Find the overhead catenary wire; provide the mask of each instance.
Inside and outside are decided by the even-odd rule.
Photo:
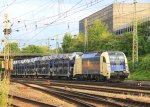
[[[3,0],[3,5],[1,6],[0,7],[1,8],[9,6],[13,1],[9,4],[5,4]]]
[[[19,4],[24,3],[29,1],[31,0],[24,0],[17,2],[17,1],[13,4]]]
[[[40,33],[48,27],[49,26],[46,27],[39,32],[35,35],[28,41],[30,41]],[[97,2],[91,5],[90,7],[98,3],[98,1],[98,0],[97,1]],[[55,21],[59,20],[60,17],[59,17],[54,21],[52,22],[57,22]],[[102,1],[104,0],[100,0]],[[82,11],[81,9],[80,11]],[[51,24],[51,23],[50,22],[50,24]]]
[[[125,16],[131,14],[133,14],[133,12],[129,13],[126,14],[122,16]],[[141,12],[145,10],[147,10],[147,9],[144,9],[136,12]],[[119,18],[121,16],[116,16],[115,19]],[[39,27],[39,29],[41,28],[43,27]],[[45,25],[42,26],[45,27]],[[49,25],[50,26],[53,24]],[[81,9],[80,11],[82,11]],[[70,14],[69,16],[71,16]],[[78,11],[77,10],[77,12],[78,12]],[[58,23],[58,25],[59,25],[59,24]],[[34,31],[34,30],[33,29],[33,31]],[[27,33],[26,32],[26,34],[27,34]],[[149,7],[148,10],[149,8],[150,9]]]
[[[44,3],[37,7],[21,15],[14,18],[12,19],[14,20],[18,20],[22,21],[20,19],[16,19],[23,16],[24,16],[28,14],[31,14],[36,11],[43,8],[48,7],[49,4],[53,6],[54,4],[54,2],[55,1],[51,0],[53,3],[52,3],[49,1],[44,2]],[[25,21],[29,21],[27,20],[22,20]]]
[[[47,25],[46,27],[45,27],[40,31],[35,35],[37,35],[42,31],[48,27]],[[56,19],[56,20],[50,23],[51,24],[57,21],[59,18]]]
[[[24,44],[28,45],[31,43],[34,44],[40,42],[40,43],[43,42],[47,41],[47,39],[55,39],[56,35],[53,35],[53,36],[46,38],[36,39],[32,39],[32,42],[28,42],[28,40],[20,39],[11,39],[11,41],[24,41],[23,45]],[[56,34],[58,35],[58,40],[63,40],[60,38],[63,38],[59,36],[61,35],[65,35],[67,33],[65,32],[63,33]],[[76,31],[80,30],[78,29],[74,29],[70,31],[70,33]],[[37,41],[34,41],[35,40]],[[24,46],[25,46],[26,45],[24,45]]]
[[[67,17],[72,15],[78,12],[83,11],[83,10],[92,6],[95,5],[94,3],[93,5],[91,5],[88,7],[86,7],[80,10],[76,11],[71,14],[66,16]],[[23,26],[21,27],[16,28],[16,29],[23,28],[25,27]],[[100,0],[102,1],[97,1],[97,3],[104,1],[105,0]],[[36,22],[37,22],[37,23],[41,21],[41,20],[37,21],[34,21]],[[45,17],[44,22],[46,19]],[[86,5],[81,5],[84,6]],[[50,18],[49,16],[48,18]],[[30,24],[32,24],[31,22]],[[123,0],[123,2],[124,2],[124,1]],[[89,2],[89,4],[90,4],[90,3]],[[69,10],[68,9],[68,11],[69,11]],[[65,12],[64,11],[64,13],[65,13]],[[57,15],[56,14],[56,16],[57,16]],[[53,17],[53,16],[52,15],[52,17]],[[42,21],[43,21],[43,20],[42,19]],[[15,29],[15,28],[14,27],[14,29]],[[34,23],[34,22],[33,22],[33,23]]]
[[[11,3],[8,3],[5,5],[4,2],[3,2],[3,5],[2,6],[0,6],[1,9],[2,7],[6,7],[10,5],[13,3],[14,6],[15,4],[21,4],[21,3],[24,3],[31,0],[23,0],[18,2],[18,1],[15,1],[16,2],[12,1]],[[3,0],[3,1],[6,1],[6,0]],[[14,3],[13,2],[14,2]]]
[[[69,15],[70,16],[76,13],[84,10],[85,8],[88,8],[98,3],[97,2],[95,4],[91,5],[89,7],[86,7]],[[58,19],[61,19],[62,20],[60,17],[58,19],[57,18],[55,22],[57,21]],[[48,27],[45,27],[45,26],[43,27],[44,29],[42,31],[46,28]],[[52,22],[48,26],[52,25]],[[66,17],[63,17],[63,18],[66,18]],[[40,32],[42,32],[40,31]],[[68,16],[67,16],[68,17]],[[54,21],[53,21],[54,22]],[[42,28],[42,27],[41,28]],[[34,30],[33,30],[34,31]],[[39,33],[38,33],[39,34]]]
[[[37,30],[45,27],[46,26],[48,25],[45,24],[41,26],[35,26],[37,25],[30,27],[28,27],[28,29],[32,29],[31,31],[27,30],[30,31],[25,33],[20,34],[23,35],[33,32]],[[64,24],[68,24],[69,22],[69,24],[73,23],[77,23],[78,21],[79,20],[74,21],[70,20],[66,20],[68,21],[63,21],[49,25],[50,26],[56,26]],[[20,30],[16,29],[12,29],[13,32],[20,32]],[[36,28],[35,29],[35,27],[36,27]]]
[[[61,22],[54,24],[49,25],[51,26],[60,25],[60,24],[64,24],[67,23],[65,24],[77,22],[79,21],[73,21],[69,22],[65,21],[67,22]],[[46,24],[42,25],[44,26],[38,27],[37,27],[36,31],[38,29],[40,29],[46,26]],[[142,11],[146,10],[150,9],[150,8],[146,8],[148,9],[144,9],[136,12],[138,13],[139,12],[144,12]],[[134,14],[132,12],[124,15],[122,16],[126,16],[132,14]],[[14,31],[18,31],[18,29],[11,29]],[[113,18],[115,18],[116,19],[120,17],[118,16],[117,16]],[[28,34],[28,31],[27,33],[24,33],[21,35]],[[36,28],[34,27],[30,27],[32,28],[28,28],[31,29]],[[33,30],[31,32],[34,31],[36,30]],[[19,29],[19,31],[20,31],[20,30]],[[30,32],[29,32],[29,33],[30,33]]]
[[[71,12],[75,10],[77,10],[78,13],[78,10],[77,9],[79,9],[83,7],[86,7],[82,9],[88,8],[94,5],[96,5],[97,3],[100,3],[101,1],[104,1],[104,0],[97,0],[98,1],[90,2],[90,3],[88,3],[88,6],[86,4],[76,7],[78,4],[81,3],[82,0],[78,2],[73,6],[71,8],[65,11],[65,12],[59,13],[64,15],[67,14],[66,18],[68,16],[69,13],[68,12]],[[36,22],[38,23],[39,22],[43,21],[44,20],[45,21],[45,20],[49,20],[50,18],[58,17],[59,16],[59,14],[48,17],[39,20],[33,21],[33,20],[27,20],[33,22],[29,24],[32,24]],[[71,15],[77,12],[70,13]],[[91,3],[93,3],[91,4]],[[81,9],[81,10],[83,10]],[[75,7],[76,7],[76,8]]]
[[[141,12],[147,9],[142,9],[144,10],[140,10],[137,12]],[[132,14],[134,13],[129,13]],[[125,14],[128,15],[130,14]],[[117,17],[116,16],[116,18],[117,18]]]
[[[47,26],[43,25],[43,29],[44,28]],[[53,24],[49,25],[50,26]],[[116,16],[116,18],[117,18],[117,17]],[[41,30],[41,32],[42,32],[42,31]]]
[[[44,30],[41,30],[38,34],[42,31]]]
[[[60,16],[59,15],[59,14],[63,14],[63,15],[68,12],[70,11],[80,3],[81,3],[82,0],[81,0],[78,2],[69,9],[67,11],[63,12],[56,15],[51,16],[46,18],[43,18],[39,20],[34,21],[36,20],[23,20],[21,21],[20,19],[20,22],[29,21],[33,22],[29,24],[32,24],[37,23],[42,21],[48,19],[56,17]],[[24,26],[20,27],[18,28],[23,28]],[[17,27],[16,29],[18,29]]]
[[[14,1],[8,5],[6,6],[8,7],[6,7],[0,11],[0,17],[2,14],[1,13],[3,12],[9,7],[16,2],[16,0],[12,0]]]

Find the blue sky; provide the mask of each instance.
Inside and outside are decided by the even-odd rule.
[[[78,34],[79,28],[78,22],[85,17],[109,5],[115,2],[120,2],[131,3],[134,1],[132,0],[1,0],[0,3],[0,33],[1,31],[0,39],[4,38],[3,32],[2,32],[4,27],[3,23],[4,17],[4,13],[8,13],[10,22],[9,25],[10,27],[12,24],[12,31],[13,31],[10,37],[11,40],[19,43],[20,47],[24,47],[30,44],[43,45],[47,45],[47,38],[55,38],[57,34],[58,36],[60,44],[62,41],[63,35],[67,32],[68,32],[74,35],[74,34]],[[138,2],[143,3],[150,3],[150,0],[138,0]],[[52,48],[55,48],[55,41],[49,41],[51,42]],[[2,42],[1,44],[1,48],[3,46]],[[58,1],[60,2],[58,6]],[[60,14],[58,16],[58,13],[62,13]]]

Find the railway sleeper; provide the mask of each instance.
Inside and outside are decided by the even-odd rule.
[[[50,90],[46,90],[32,86],[25,84],[22,85],[26,85],[28,87],[32,87],[30,88],[35,89],[43,92],[54,96],[56,97],[57,96],[59,98],[63,98],[64,99],[65,98],[67,102],[68,100],[74,103],[80,107],[80,106],[83,107],[81,106],[90,107],[96,107],[94,105],[90,104],[78,99],[73,97],[73,98],[67,96],[69,95],[64,94],[54,91]],[[70,103],[70,102],[69,101],[69,103]]]
[[[122,105],[119,106],[130,107],[128,106],[133,107],[131,106],[135,107],[133,106],[145,107],[149,107],[150,105],[150,103],[146,102],[142,102],[133,100],[128,98],[124,99],[116,98],[108,97],[99,95],[95,95],[82,92],[68,90],[55,88],[50,86],[43,85],[39,84],[36,84],[47,88],[50,88],[54,90],[63,91],[69,91],[70,93],[68,94],[74,93],[75,95],[79,94],[77,95],[82,95],[83,97],[83,95],[87,98],[91,98],[91,100],[95,99],[95,101],[98,100],[96,101],[106,102],[112,104],[114,104],[116,106],[119,104],[111,102],[114,101],[116,101],[114,102],[119,101],[124,103],[126,104]]]
[[[51,90],[56,91],[61,94],[61,95],[66,95],[66,92],[68,97],[69,96],[73,98],[77,98],[81,99],[85,101],[85,100],[89,102],[94,102],[100,104],[105,104],[106,106],[106,104],[110,106],[117,107],[122,107],[123,105],[112,101],[107,99],[105,96],[105,98],[103,97],[104,98],[98,97],[93,96],[95,95],[88,95],[85,93],[76,92],[72,91],[68,91],[61,89],[50,87],[40,84],[36,83],[38,84],[35,83],[34,84],[44,87],[49,88],[47,89],[51,88]],[[64,93],[65,91],[65,94]]]

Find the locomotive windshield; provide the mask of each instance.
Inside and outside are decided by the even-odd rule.
[[[109,54],[110,58],[110,63],[113,64],[120,64],[125,62],[125,59],[123,54],[121,53],[111,53]]]
[[[109,55],[110,63],[111,71],[121,71],[125,70],[125,58],[123,53],[119,52],[110,52]]]

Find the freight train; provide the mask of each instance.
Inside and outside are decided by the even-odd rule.
[[[81,52],[76,52],[72,54],[55,54],[47,56],[33,58],[31,59],[26,59],[22,60],[14,61],[14,69],[12,73],[11,74],[12,77],[36,77],[51,78],[49,79],[56,78],[74,79],[79,80],[94,80],[98,81],[103,80],[103,81],[108,80],[113,80],[111,81],[117,80],[122,81],[128,77],[130,73],[128,68],[128,64],[127,59],[124,53],[122,52],[114,51],[110,51],[112,52],[101,52],[103,53],[96,52],[94,53],[84,54]]]

